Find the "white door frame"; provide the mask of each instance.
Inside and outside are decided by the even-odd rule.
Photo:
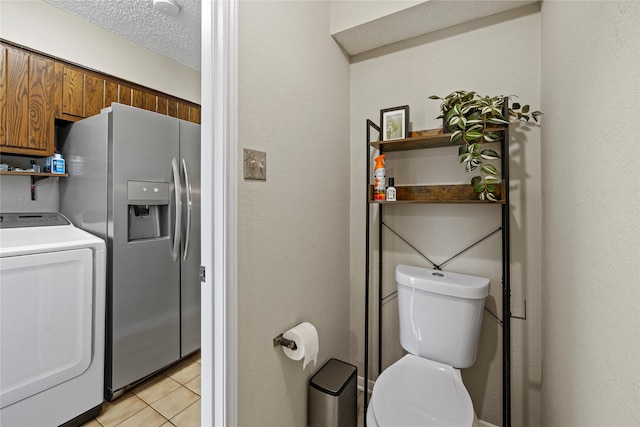
[[[202,106],[201,121],[202,143],[201,154],[202,264],[206,270],[206,279],[202,285],[201,392],[201,422],[203,426],[237,426],[237,166],[237,0],[202,0],[202,69],[201,78]]]

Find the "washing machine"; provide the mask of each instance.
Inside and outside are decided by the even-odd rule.
[[[74,226],[60,213],[1,213],[0,218],[0,426],[77,426],[101,413],[104,393],[104,372],[106,253],[104,241]]]

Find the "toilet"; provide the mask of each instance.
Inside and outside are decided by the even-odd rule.
[[[367,427],[449,426],[468,427],[478,425],[470,396],[463,383],[460,369],[470,367],[475,361],[479,339],[485,298],[489,291],[489,280],[484,278],[399,264],[396,269],[400,341],[401,345],[408,353],[381,373],[375,383],[366,416]]]

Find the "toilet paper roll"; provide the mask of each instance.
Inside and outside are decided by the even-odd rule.
[[[290,329],[283,333],[284,338],[295,341],[297,348],[298,349],[292,350],[283,346],[283,350],[286,356],[293,360],[297,361],[303,359],[303,371],[311,360],[313,360],[315,366],[319,349],[319,343],[317,331],[314,325],[308,322],[304,322]]]

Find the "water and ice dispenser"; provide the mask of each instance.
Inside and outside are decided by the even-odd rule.
[[[169,224],[170,188],[170,184],[165,182],[132,181],[128,181],[128,240],[131,241],[169,236]]]

